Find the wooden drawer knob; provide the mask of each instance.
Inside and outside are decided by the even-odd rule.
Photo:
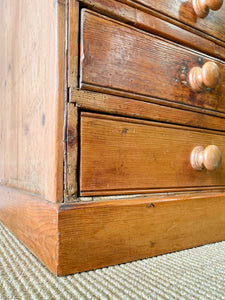
[[[197,67],[193,67],[190,72],[189,75],[189,82],[191,87],[194,91],[199,92],[203,90],[205,86],[209,88],[214,88],[219,84],[221,76],[221,73],[219,68],[217,64],[214,62],[209,61],[205,63],[202,67],[203,68]]]
[[[201,170],[205,168],[210,171],[216,170],[220,167],[222,160],[222,154],[220,150],[217,146],[214,145],[210,145],[205,148],[205,150],[202,146],[198,146],[194,148],[191,154],[191,164],[194,170]]]
[[[203,18],[207,16],[209,12],[209,8],[210,9],[215,11],[220,9],[223,4],[223,0],[192,0],[193,7],[195,12],[199,17]]]

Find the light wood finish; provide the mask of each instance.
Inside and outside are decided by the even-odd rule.
[[[131,93],[135,99],[137,95],[149,96],[156,98],[160,98],[171,102],[185,104],[225,112],[225,85],[223,84],[225,80],[225,65],[218,61],[216,61],[221,73],[221,84],[214,89],[206,89],[201,93],[194,93],[189,84],[189,75],[190,69],[197,65],[200,67],[209,60],[214,61],[213,59],[187,50],[176,45],[142,32],[126,25],[85,10],[82,11],[81,54],[81,71],[80,84],[82,89],[90,89],[96,91],[107,92],[113,94],[120,94],[129,97]]]
[[[0,17],[1,21],[0,30],[0,63],[1,67],[0,80],[0,184],[15,187],[41,195],[46,199],[54,202],[63,200],[63,151],[62,147],[63,127],[64,74],[65,28],[64,2],[29,0],[20,1],[2,0],[0,6]]]
[[[59,230],[61,234],[59,236],[59,267],[58,271],[60,275],[64,275],[126,262],[160,254],[197,246],[217,241],[223,240],[225,236],[225,199],[223,193],[203,193],[197,194],[182,194],[175,196],[157,196],[126,200],[91,203],[84,206],[78,204],[74,205],[62,206],[59,212]]]
[[[55,274],[57,274],[58,260],[58,205],[54,203],[45,201],[43,198],[27,192],[23,192],[19,190],[0,186],[0,219],[40,260]]]
[[[149,8],[152,11],[169,17],[175,19],[179,22],[179,26],[183,27],[184,25],[188,25],[197,29],[222,41],[225,41],[225,21],[224,17],[225,13],[225,6],[223,5],[220,10],[216,11],[210,10],[208,16],[204,18],[199,18],[194,10],[192,0],[185,1],[183,0],[137,0],[118,0],[121,2],[129,4],[144,10],[145,8]],[[171,19],[167,19],[167,21],[171,22]],[[141,3],[141,6],[136,5]]]
[[[209,61],[205,63],[202,67],[203,68],[196,67],[192,68],[189,74],[189,82],[191,86],[191,87],[194,91],[199,92],[203,91],[205,86],[209,88],[215,88],[220,82],[221,77],[221,73],[219,68],[217,64],[214,62]]]
[[[204,18],[208,15],[209,11],[209,9],[216,11],[220,9],[221,8],[223,4],[223,0],[192,0],[194,10],[198,17]]]
[[[214,171],[218,169],[220,166],[222,162],[222,154],[219,148],[215,145],[210,145],[205,148],[205,150],[202,146],[198,146],[194,148],[191,154],[191,163],[192,167],[196,170],[202,170],[205,168],[210,171]]]
[[[219,132],[207,131],[191,128],[152,122],[88,113],[81,113],[81,120],[80,194],[84,196],[114,194],[120,194],[121,191],[136,194],[147,190],[164,188],[162,189],[193,187],[225,186],[225,161],[216,172],[208,172],[205,170],[201,172],[197,172],[191,167],[190,160],[190,156],[194,147],[200,145],[206,146],[212,144],[217,145],[225,155],[225,135]]]

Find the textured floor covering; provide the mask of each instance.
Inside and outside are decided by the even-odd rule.
[[[0,222],[0,299],[101,299],[208,299],[214,299],[216,300],[225,299],[225,242],[218,243],[183,251],[108,268],[59,278],[51,274]]]

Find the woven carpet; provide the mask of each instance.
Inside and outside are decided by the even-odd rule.
[[[225,242],[221,242],[187,250],[124,264],[93,271],[62,277],[56,277],[43,266],[14,236],[1,222],[0,225],[0,299],[101,299],[208,299],[225,299]]]

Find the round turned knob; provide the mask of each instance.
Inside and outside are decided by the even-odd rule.
[[[203,18],[207,16],[209,12],[209,8],[210,9],[215,11],[220,9],[223,4],[223,0],[192,0],[193,7],[195,12],[199,17]]]
[[[217,146],[214,145],[210,145],[205,148],[205,150],[202,146],[198,146],[194,148],[191,154],[191,164],[194,170],[201,170],[205,168],[210,171],[216,170],[220,167],[222,160],[222,154],[220,150]]]
[[[221,73],[219,68],[217,64],[214,62],[209,61],[204,64],[202,68],[198,67],[193,67],[190,72],[189,75],[189,82],[191,87],[194,91],[199,92],[203,90],[205,86],[209,88],[214,88],[219,84],[221,76]]]

